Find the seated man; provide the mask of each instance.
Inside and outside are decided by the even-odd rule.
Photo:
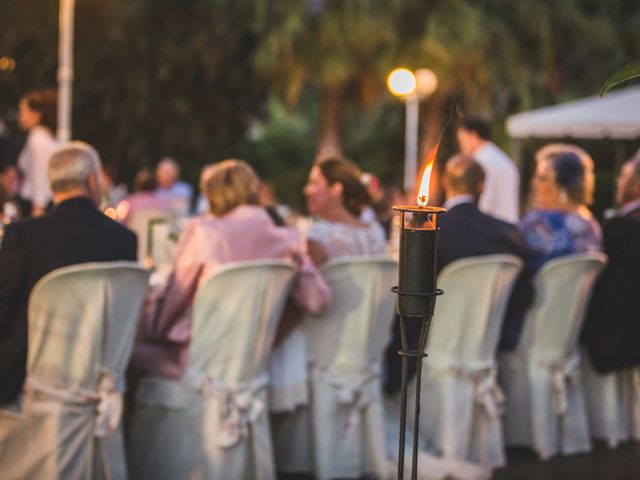
[[[72,142],[63,146],[52,155],[48,167],[48,176],[53,194],[55,209],[45,216],[11,224],[6,227],[0,255],[0,386],[0,405],[11,403],[18,397],[24,380],[27,354],[27,308],[29,295],[36,282],[49,272],[62,267],[82,263],[127,260],[135,261],[137,245],[135,234],[123,226],[105,216],[97,208],[101,195],[101,168],[99,156],[92,147],[81,142]]]
[[[602,373],[606,373],[627,367],[640,365],[640,324],[638,316],[640,311],[640,238],[640,155],[636,155],[624,164],[617,181],[616,202],[619,209],[616,215],[606,223],[603,230],[604,236],[604,250],[609,260],[592,291],[592,297],[586,318],[583,333],[583,340],[594,368]]]
[[[453,261],[467,257],[494,254],[510,254],[523,256],[523,244],[517,229],[514,225],[498,219],[481,211],[478,207],[478,200],[482,192],[484,183],[484,170],[471,156],[459,153],[448,160],[445,167],[443,182],[446,199],[444,206],[449,211],[438,219],[440,230],[439,236],[438,265],[439,271]]]

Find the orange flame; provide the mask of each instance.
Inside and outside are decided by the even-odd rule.
[[[426,161],[424,166],[417,198],[418,207],[419,206],[423,207],[428,205],[430,182],[432,171],[439,147],[440,142],[438,142],[432,150],[426,155]]]

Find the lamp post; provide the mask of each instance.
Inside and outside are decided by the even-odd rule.
[[[405,165],[403,186],[406,192],[412,192],[416,187],[419,127],[419,107],[420,101],[426,98],[434,92],[437,87],[437,77],[431,70],[422,68],[413,72],[405,68],[397,68],[390,73],[387,79],[387,86],[391,93],[405,102],[406,117],[405,124]]]
[[[58,87],[57,138],[59,142],[65,142],[71,139],[71,115],[73,75],[74,22],[75,0],[60,0],[59,19],[59,54],[58,77]]]

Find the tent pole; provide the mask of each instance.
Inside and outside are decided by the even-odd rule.
[[[522,212],[524,203],[523,198],[523,184],[522,179],[524,175],[524,169],[522,151],[522,140],[519,138],[511,138],[511,157],[518,169],[520,173],[520,177],[519,200],[520,212]]]

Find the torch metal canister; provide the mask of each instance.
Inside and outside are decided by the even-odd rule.
[[[436,255],[438,240],[438,230],[430,218],[430,213],[414,212],[411,218],[405,223],[406,217],[403,213],[400,242],[399,291],[408,295],[400,294],[398,308],[405,316],[424,316],[429,298],[420,294],[434,292],[436,287]]]

